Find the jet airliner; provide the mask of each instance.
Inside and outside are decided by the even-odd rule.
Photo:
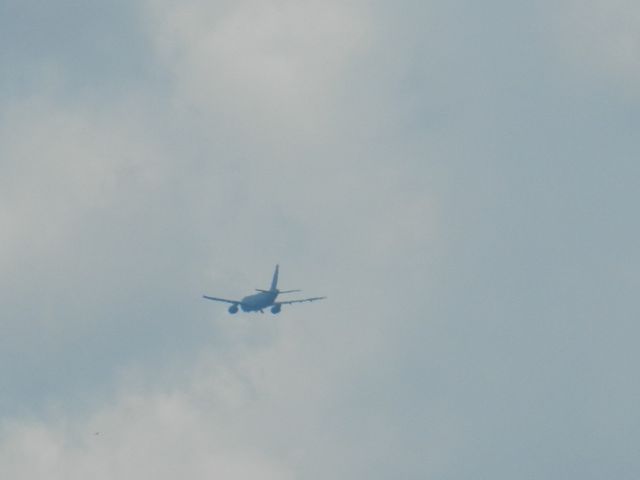
[[[228,309],[229,313],[234,314],[240,309],[245,312],[254,312],[259,311],[264,314],[264,309],[269,308],[274,315],[280,312],[282,305],[315,301],[324,299],[327,297],[315,297],[295,300],[281,301],[276,301],[278,295],[287,293],[298,292],[301,290],[278,290],[277,286],[279,270],[279,266],[276,265],[272,280],[271,285],[269,290],[256,289],[258,293],[246,296],[240,300],[233,300],[203,295],[203,298],[215,301],[228,303],[232,305]]]

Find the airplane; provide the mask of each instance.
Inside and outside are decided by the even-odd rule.
[[[240,300],[233,300],[203,295],[203,298],[215,301],[230,303],[231,305],[228,309],[228,313],[235,314],[240,309],[245,312],[259,312],[264,313],[264,309],[270,308],[270,311],[274,314],[280,313],[282,305],[315,301],[324,299],[327,297],[315,297],[295,300],[281,301],[275,301],[279,294],[298,292],[302,290],[278,290],[277,286],[279,271],[279,265],[276,265],[272,280],[271,285],[269,290],[255,289],[259,293],[246,296]]]

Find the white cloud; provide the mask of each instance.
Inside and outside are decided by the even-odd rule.
[[[340,333],[336,333],[335,320],[312,315],[280,318],[270,342],[260,347],[247,346],[247,337],[260,328],[255,319],[245,322],[238,318],[225,322],[228,334],[239,335],[231,352],[211,350],[177,380],[167,373],[155,387],[143,388],[145,372],[131,373],[115,400],[106,402],[83,416],[63,410],[52,411],[47,421],[5,421],[0,437],[0,473],[4,478],[70,480],[85,478],[167,479],[185,476],[190,478],[261,479],[319,478],[352,478],[355,472],[364,471],[388,457],[397,447],[376,438],[392,427],[387,418],[378,418],[375,411],[356,414],[358,418],[367,417],[367,425],[354,428],[351,424],[351,385],[379,350],[370,332],[354,332],[354,325],[342,324]],[[277,317],[260,318],[264,322]]]
[[[49,91],[32,98],[13,98],[0,123],[1,304],[0,373],[3,379],[0,477],[13,479],[140,478],[467,478],[482,470],[495,478],[550,477],[561,468],[572,479],[626,464],[631,479],[639,466],[628,445],[637,445],[632,404],[633,322],[619,323],[616,313],[632,319],[633,305],[622,298],[627,290],[597,273],[607,270],[607,251],[633,259],[630,192],[621,202],[619,184],[632,192],[632,169],[620,171],[619,182],[602,183],[602,169],[571,169],[559,152],[579,161],[579,153],[617,140],[588,117],[599,112],[584,105],[585,121],[568,139],[550,135],[549,110],[572,114],[568,106],[544,104],[563,86],[523,80],[532,67],[543,69],[550,52],[531,50],[529,31],[516,35],[532,7],[505,9],[501,2],[471,8],[470,2],[381,4],[377,2],[150,0],[140,10],[153,50],[146,55],[148,91],[122,99],[102,87],[119,79],[104,78],[89,97]],[[562,55],[609,78],[634,78],[635,67],[615,35],[632,36],[634,5],[587,2],[586,11],[564,2],[557,23],[594,40],[595,61],[580,52],[589,44],[562,37]],[[201,300],[201,293],[235,296],[267,284],[275,262],[281,262],[282,286],[329,297],[326,302],[288,307],[280,315],[228,316],[223,306]],[[608,391],[603,405],[621,405],[616,417],[583,401]],[[597,216],[568,204],[582,200],[613,220],[604,231]],[[438,256],[439,227],[451,251],[430,270],[428,260]],[[540,102],[532,116],[519,109],[524,92],[528,102]],[[538,144],[559,155],[537,162]],[[554,162],[576,175],[558,180]],[[56,88],[64,90],[66,72],[56,70]],[[611,442],[612,432],[627,428],[623,441]],[[440,173],[431,171],[428,158],[436,156]],[[622,371],[611,390],[608,372]]]
[[[614,81],[617,86],[635,94],[638,94],[637,86],[640,79],[640,4],[631,0],[618,0],[608,1],[598,0],[580,1],[568,0],[554,4],[554,15],[548,17],[554,28],[562,54],[561,59],[578,70],[584,79],[597,78]]]
[[[336,95],[348,80],[348,70],[353,58],[366,49],[370,41],[367,10],[364,2],[315,1],[299,2],[288,0],[267,1],[213,2],[192,1],[176,3],[157,0],[148,2],[152,24],[150,28],[160,56],[175,77],[181,98],[194,108],[207,110],[239,134],[251,134],[259,138],[261,133],[286,128],[290,134],[289,141],[300,135],[313,136],[330,127],[327,116],[336,103]]]
[[[178,3],[158,0],[147,2],[150,34],[161,62],[172,75],[176,109],[189,112],[190,126],[201,133],[213,153],[206,173],[212,177],[220,174],[221,164],[231,173],[226,184],[234,201],[222,199],[244,221],[232,224],[219,233],[219,243],[232,243],[246,252],[252,264],[269,254],[275,259],[298,249],[289,244],[293,227],[301,231],[311,259],[330,251],[330,255],[387,265],[403,253],[424,252],[424,245],[432,241],[435,221],[434,200],[411,171],[420,167],[398,153],[405,139],[395,139],[392,146],[383,140],[401,112],[376,109],[394,91],[386,89],[364,95],[367,99],[349,103],[362,85],[371,81],[371,74],[386,78],[385,61],[397,66],[385,48],[384,60],[371,55],[376,42],[371,7],[368,2],[273,1],[207,2],[196,0]],[[258,252],[253,246],[255,237],[270,235],[264,247]],[[366,68],[358,69],[365,57]]]
[[[33,255],[45,265],[32,276],[56,270],[70,297],[57,294],[46,316],[60,326],[59,337],[44,333],[59,348],[37,360],[54,364],[68,337],[79,338],[80,349],[104,351],[104,342],[131,342],[135,351],[148,349],[149,335],[159,330],[169,337],[200,317],[215,318],[215,335],[224,338],[205,359],[149,381],[158,364],[143,358],[137,375],[121,356],[109,358],[131,376],[121,384],[121,394],[84,414],[62,409],[42,421],[6,420],[0,447],[0,477],[17,479],[134,478],[352,478],[391,457],[389,442],[377,442],[376,434],[394,431],[393,420],[369,410],[359,414],[359,426],[350,424],[358,375],[390,356],[384,336],[404,320],[391,312],[410,300],[396,277],[409,268],[418,269],[433,238],[434,202],[409,160],[397,154],[404,139],[376,143],[378,123],[361,117],[353,137],[345,130],[359,114],[343,103],[344,93],[359,88],[354,63],[370,47],[371,31],[365,2],[164,2],[147,2],[150,35],[172,80],[172,100],[157,109],[168,118],[162,132],[155,131],[157,111],[146,110],[133,99],[98,106],[78,102],[74,107],[57,98],[17,99],[5,114],[1,127],[4,184],[0,222],[12,235],[0,254],[4,263],[23,267]],[[283,263],[283,279],[291,288],[319,286],[308,294],[329,294],[331,305],[293,307],[278,317],[225,317],[223,307],[195,302],[204,288],[248,287],[237,279],[240,271],[253,283],[256,270],[267,277],[275,260]],[[144,295],[153,290],[154,299],[167,290],[180,290],[182,310],[162,312],[152,322],[146,320],[153,307]],[[23,276],[22,284],[11,289],[32,297],[42,283]],[[92,387],[70,380],[69,397]],[[394,305],[370,301],[382,292],[392,298]],[[31,355],[33,343],[19,338],[14,342]],[[99,337],[113,322],[121,327],[114,335]],[[207,270],[216,281],[206,285]],[[79,314],[72,314],[78,296]],[[18,312],[26,303],[13,305]]]
[[[155,188],[164,181],[165,169],[154,149],[146,140],[147,136],[124,111],[115,110],[102,112],[84,107],[64,105],[45,97],[35,97],[16,101],[4,110],[0,130],[0,154],[5,160],[1,168],[2,230],[6,232],[4,249],[0,252],[0,262],[14,261],[21,255],[35,255],[43,251],[55,254],[57,248],[65,249],[83,217],[97,210],[116,207],[123,194],[131,194],[134,189],[141,194]]]
[[[293,477],[289,468],[276,458],[251,447],[235,443],[233,438],[228,438],[228,420],[196,405],[185,396],[175,393],[121,398],[117,405],[99,411],[87,419],[52,424],[34,423],[16,424],[5,428],[0,446],[0,472],[5,478],[24,479],[79,480],[89,477],[99,479],[171,479],[184,476],[195,479],[223,478],[232,480],[257,479],[288,479]],[[234,420],[242,422],[241,418],[234,416]]]

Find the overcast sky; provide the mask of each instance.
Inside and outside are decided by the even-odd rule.
[[[147,479],[484,479],[635,480],[640,477],[639,225],[640,145],[640,3],[631,0],[475,1],[279,0],[0,1],[0,477],[14,480]],[[227,314],[225,305],[201,300],[202,293],[235,298],[268,286],[275,263],[281,266],[280,287],[305,289],[300,295],[328,295],[327,301],[286,307],[280,314]]]

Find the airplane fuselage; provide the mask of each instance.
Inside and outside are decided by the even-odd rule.
[[[244,297],[241,301],[239,306],[242,310],[246,312],[255,311],[260,311],[264,309],[268,308],[274,305],[275,300],[278,295],[278,291],[269,291],[267,292],[262,292]]]

